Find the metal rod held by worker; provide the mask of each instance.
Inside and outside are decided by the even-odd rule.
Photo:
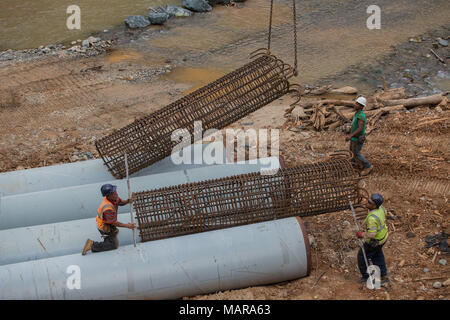
[[[130,199],[130,181],[128,172],[128,168],[127,153],[124,154],[125,161],[126,175],[127,182],[128,196],[129,201]],[[129,202],[130,210],[131,223],[134,224],[134,220],[132,210],[132,205],[131,201]],[[135,230],[134,228],[132,229],[133,235],[133,239],[134,247],[136,247],[136,239],[135,234]]]
[[[368,271],[369,267],[369,266],[367,258],[362,241],[359,239],[358,238],[360,248],[361,248],[364,258],[367,269]],[[360,231],[359,226],[357,222],[355,211],[351,201],[349,201],[350,206],[354,220],[356,227],[357,232],[359,232]],[[372,275],[368,272],[367,272],[369,276],[370,282],[372,284],[372,288],[374,283],[372,279]]]

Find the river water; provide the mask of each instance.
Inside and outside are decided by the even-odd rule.
[[[167,3],[172,4],[180,4],[182,0],[0,0],[0,50],[33,48],[45,45],[65,42],[80,39],[84,39],[92,33],[113,27],[122,24],[124,19],[130,15],[140,14],[145,15],[149,7],[162,6]],[[77,5],[81,12],[81,30],[69,30],[66,25],[66,20],[71,15],[65,12],[70,5]]]
[[[296,0],[297,8],[299,68],[303,81],[310,81],[340,72],[350,66],[373,62],[377,59],[390,53],[394,45],[404,42],[416,35],[450,23],[450,6],[448,0],[376,0],[376,4],[381,8],[381,30],[368,30],[366,23],[369,15],[366,9],[375,1],[368,0]],[[193,79],[200,84],[239,67],[248,61],[248,53],[267,45],[267,30],[270,4],[270,0],[248,0],[233,7],[218,5],[210,13],[196,14],[192,17],[171,19],[162,27],[150,26],[130,45],[132,50],[125,54],[148,63],[161,63],[172,61],[184,68],[177,68],[170,76],[179,82],[186,78]],[[8,48],[19,49],[83,39],[91,33],[121,25],[127,16],[135,14],[146,14],[149,8],[167,3],[180,5],[180,0],[0,0],[0,50]],[[274,10],[272,52],[289,64],[293,64],[292,0],[275,0]],[[81,31],[68,30],[66,26],[67,6],[77,4],[81,10]],[[122,59],[121,54],[111,58]]]

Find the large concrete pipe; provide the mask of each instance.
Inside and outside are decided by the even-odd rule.
[[[0,230],[67,221],[94,217],[101,199],[100,188],[103,183],[110,183],[118,186],[119,195],[126,200],[127,184],[125,179],[84,185],[7,196],[0,199]],[[203,168],[181,170],[141,177],[130,178],[131,192],[158,188],[194,182],[209,179],[222,178],[227,176],[245,173],[257,172],[264,168],[279,168],[281,164],[278,157],[258,159],[254,165],[248,162],[232,164],[215,165],[213,171],[210,166]],[[129,206],[119,207],[119,213],[128,212]]]
[[[0,299],[7,299],[171,299],[245,287],[281,282],[306,276],[310,273],[311,259],[307,234],[300,218],[292,217],[278,220],[148,242],[138,244],[136,248],[132,245],[120,247],[116,250],[99,253],[77,254],[0,266]]]
[[[95,241],[102,241],[100,234],[97,229],[95,218],[91,217],[92,218],[48,224],[18,228],[9,229],[0,231],[0,265],[3,265],[27,261],[80,253],[84,245],[85,241],[89,238]],[[132,230],[124,228],[119,228],[118,240],[120,246],[128,245],[133,243]],[[130,223],[130,213],[118,214],[118,221],[125,223]],[[136,241],[140,243],[140,236],[136,233]]]
[[[102,159],[98,159],[57,165],[0,173],[0,195],[4,196],[55,189],[88,184],[98,183],[115,179],[108,170]],[[209,144],[198,144],[189,146],[180,151],[180,155],[186,155],[186,159],[191,159],[190,164],[174,164],[170,156],[130,176],[137,177],[153,174],[197,168],[207,166],[206,164],[194,164],[195,159],[194,155],[202,154],[204,163],[213,163],[221,158],[225,164],[226,151],[222,143],[216,142]],[[208,152],[204,152],[207,146],[211,149],[222,150],[222,156],[215,159],[211,158]]]

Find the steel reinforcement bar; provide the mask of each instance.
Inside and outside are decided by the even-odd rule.
[[[201,232],[293,216],[306,216],[315,215],[348,209],[350,200],[354,203],[360,203],[360,196],[358,187],[359,175],[353,168],[349,161],[344,159],[334,159],[318,163],[280,169],[269,174],[255,173],[232,176],[226,178],[211,180],[140,192],[133,194],[136,213],[141,238],[143,242],[188,234]]]
[[[290,85],[288,79],[293,76],[293,68],[265,50],[259,49],[252,55],[252,61],[240,68],[201,88],[161,109],[150,114],[100,139],[95,142],[97,150],[113,176],[120,179],[125,176],[124,153],[128,155],[129,170],[130,174],[134,173],[170,155],[174,146],[178,143],[171,140],[171,133],[177,129],[187,129],[191,136],[191,143],[195,142],[194,137],[194,121],[202,121],[202,130],[200,138],[207,129],[221,129],[291,91],[295,93],[298,85]]]

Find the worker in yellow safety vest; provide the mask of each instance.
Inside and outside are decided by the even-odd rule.
[[[370,211],[364,221],[366,228],[366,232],[358,232],[357,237],[365,240],[364,243],[364,248],[368,262],[372,261],[373,265],[378,266],[380,270],[381,284],[388,282],[386,262],[382,249],[388,238],[388,231],[386,223],[386,209],[381,205],[384,201],[383,197],[377,193],[371,195],[370,199],[367,202],[367,207]],[[357,282],[366,282],[369,276],[367,272],[367,268],[363,253],[360,247],[357,257],[358,266],[362,276]]]

